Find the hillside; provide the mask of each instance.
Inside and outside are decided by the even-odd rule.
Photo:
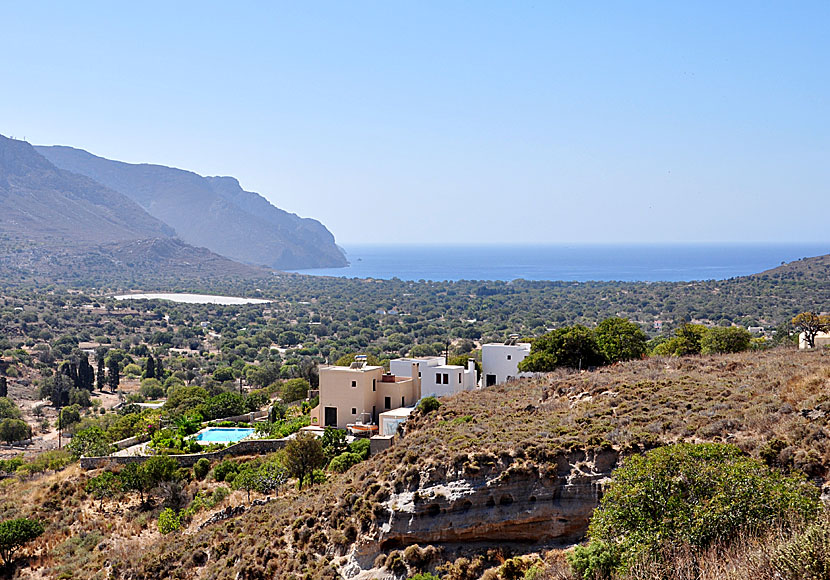
[[[33,240],[48,240],[56,244],[71,246],[116,242],[146,238],[173,237],[175,233],[173,229],[150,215],[131,199],[88,178],[56,167],[42,156],[28,143],[0,136],[0,202],[3,210],[0,214],[0,232]]]
[[[158,165],[125,163],[101,158],[79,149],[60,146],[36,148],[40,153],[59,167],[91,178],[129,197],[155,217],[174,228],[180,237],[187,243],[207,248],[226,257],[247,263],[283,269],[344,266],[347,262],[342,252],[335,244],[333,235],[316,220],[299,217],[275,207],[259,194],[244,191],[236,179],[229,177],[203,177],[191,172]]]
[[[184,532],[162,537],[153,527],[151,514],[139,512],[131,495],[96,509],[81,489],[88,475],[73,468],[61,474],[23,481],[5,480],[0,510],[4,517],[31,515],[48,521],[47,534],[33,545],[33,577],[133,578],[269,578],[404,577],[426,569],[456,580],[480,578],[485,571],[515,554],[538,553],[577,540],[584,532],[602,486],[623,456],[672,441],[728,441],[775,467],[804,471],[818,486],[827,480],[830,455],[826,393],[830,382],[830,353],[776,350],[725,356],[648,359],[579,374],[564,372],[459,395],[445,401],[437,411],[410,421],[405,436],[392,448],[308,490],[287,492],[275,501],[250,508],[240,516],[199,529],[209,514],[198,517]],[[214,482],[187,483],[186,495],[214,487]],[[246,502],[238,491],[217,509]]]

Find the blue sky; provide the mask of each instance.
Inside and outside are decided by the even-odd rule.
[[[31,2],[0,4],[3,44],[0,60],[0,133],[40,144],[68,144],[123,161],[161,163],[211,175],[232,175],[283,209],[322,220],[342,243],[613,242],[830,241],[830,144],[829,3],[825,2],[388,2]]]

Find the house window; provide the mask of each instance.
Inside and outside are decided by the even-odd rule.
[[[448,385],[449,383],[449,377],[448,373],[444,373],[443,376],[443,384]]]
[[[357,381],[353,380],[352,382],[351,380],[351,387],[355,388],[357,385]]]
[[[458,383],[461,384],[462,382],[462,373],[459,372],[458,377]]]
[[[389,410],[391,407],[391,397],[385,397],[384,399],[384,403],[385,409]]]
[[[401,401],[401,406],[404,407],[405,405],[405,396],[402,396]]]
[[[357,411],[356,408],[353,408],[351,409],[352,415],[356,415],[357,414],[356,411]]]
[[[373,384],[373,389],[372,387],[373,392],[376,391],[376,379],[373,379],[372,386]]]
[[[442,380],[441,373],[436,373],[436,384],[442,384]]]
[[[512,355],[507,355],[507,360],[512,360]]]

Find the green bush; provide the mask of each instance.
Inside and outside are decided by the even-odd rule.
[[[589,532],[592,542],[603,541],[620,555],[620,568],[626,569],[640,557],[658,559],[661,547],[667,544],[688,546],[694,549],[705,549],[715,541],[728,542],[742,532],[761,532],[772,522],[814,518],[818,510],[818,490],[799,476],[786,476],[747,456],[734,446],[722,444],[678,444],[655,449],[643,455],[629,457],[613,475],[613,479],[590,521]],[[599,554],[604,550],[589,545],[587,549]]]
[[[620,563],[619,553],[613,546],[598,540],[592,540],[587,546],[579,545],[567,554],[567,560],[576,575],[586,580],[603,579],[610,578],[613,571]]]
[[[15,552],[27,542],[38,537],[44,533],[44,526],[38,521],[25,518],[17,518],[0,522],[0,555],[4,563],[8,564],[13,558]]]
[[[178,513],[170,508],[166,508],[159,514],[158,521],[158,528],[161,533],[166,535],[167,534],[181,529],[181,521]]]
[[[227,481],[229,475],[238,473],[239,465],[236,463],[229,460],[223,460],[213,468],[213,476],[216,481]]]
[[[797,534],[777,550],[773,558],[773,565],[783,580],[825,580],[830,577],[830,523],[826,515],[823,519],[808,527],[804,532]]]
[[[438,409],[441,404],[436,397],[431,396],[420,399],[417,405],[417,410],[423,414],[427,414]]]
[[[360,456],[362,461],[368,459],[370,452],[370,440],[366,438],[361,438],[352,442],[349,446],[349,451],[356,454]]]
[[[204,479],[208,473],[210,469],[210,461],[206,458],[202,457],[195,464],[193,468],[193,472],[195,477],[199,480]]]
[[[352,452],[344,452],[334,457],[328,465],[329,470],[340,473],[344,472],[354,465],[361,462],[361,456]]]

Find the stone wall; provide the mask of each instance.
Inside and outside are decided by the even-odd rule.
[[[181,455],[170,455],[176,460],[180,467],[191,467],[200,459],[204,457],[210,460],[216,460],[228,456],[237,456],[269,453],[283,449],[288,439],[261,439],[257,440],[242,441],[224,449],[211,452]],[[101,457],[81,457],[80,464],[82,469],[92,469],[108,465],[124,465],[132,463],[142,463],[153,456],[105,456]]]

